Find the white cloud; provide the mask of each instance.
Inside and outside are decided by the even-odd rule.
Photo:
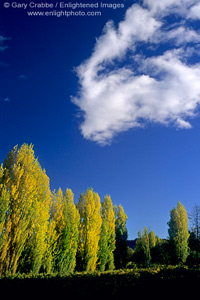
[[[127,10],[125,18],[116,29],[111,21],[107,23],[103,33],[97,41],[91,57],[80,65],[77,69],[80,85],[79,95],[72,100],[83,113],[84,119],[81,125],[81,131],[84,137],[100,144],[105,144],[111,142],[114,136],[131,128],[144,126],[145,121],[159,123],[167,125],[172,124],[177,128],[188,129],[192,127],[186,118],[190,118],[196,116],[196,109],[200,102],[200,67],[199,63],[189,64],[188,59],[196,50],[196,45],[200,42],[199,33],[182,19],[178,24],[166,24],[166,20],[162,15],[166,15],[169,11],[183,15],[185,7],[195,5],[195,1],[189,0],[174,2],[174,0],[144,0],[144,6],[134,5]],[[151,50],[151,55],[145,54],[138,50],[138,46],[147,47]],[[160,44],[165,44],[165,51],[155,52]],[[131,56],[134,64],[130,65]],[[125,64],[129,57],[129,65]]]
[[[197,6],[195,5],[199,3],[199,0],[161,0],[163,1],[157,0],[143,0],[144,6],[148,7],[149,11],[150,9],[152,13],[157,16],[164,16],[170,14],[176,14],[185,17],[188,15],[188,10],[190,10],[192,6]]]
[[[178,118],[177,121],[177,127],[183,129],[188,129],[192,128],[191,124],[189,122],[182,120],[184,119]]]
[[[189,28],[182,26],[179,27],[171,30],[165,34],[165,38],[166,40],[166,36],[169,40],[173,40],[175,46],[178,46],[189,43],[199,43],[200,41],[200,36],[199,32],[194,31]],[[163,37],[164,39],[164,36]]]

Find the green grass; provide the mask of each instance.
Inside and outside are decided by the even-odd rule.
[[[199,290],[200,278],[200,268],[175,267],[169,266],[167,267],[161,266],[144,269],[134,269],[118,270],[110,272],[99,272],[89,273],[79,272],[66,276],[59,276],[55,274],[46,275],[42,274],[35,276],[28,274],[19,274],[12,276],[2,277],[0,280],[0,288],[2,292],[14,291],[19,294],[25,290],[30,291],[29,296],[39,295],[47,297],[55,295],[55,297],[62,296],[63,299],[72,299],[71,297],[94,299],[101,298],[119,299],[130,298],[131,295],[138,293],[142,296],[147,296],[153,292],[152,296],[158,293],[164,296],[178,294],[188,292],[195,294]]]

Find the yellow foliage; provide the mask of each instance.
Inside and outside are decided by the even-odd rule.
[[[9,272],[14,274],[17,270],[18,262],[27,240],[34,233],[35,245],[34,257],[40,257],[40,262],[46,247],[46,243],[45,241],[48,223],[49,215],[50,196],[49,179],[44,170],[43,171],[34,155],[33,146],[31,145],[23,144],[18,151],[16,146],[8,155],[7,161],[5,159],[4,185],[10,192],[10,207],[8,212],[3,246],[0,258],[1,266],[1,272]]]
[[[101,228],[102,219],[100,215],[100,207],[101,209],[100,199],[99,195],[91,190],[93,189],[88,189],[84,197],[80,197],[79,206],[78,204],[81,221],[79,232],[80,236],[79,241],[79,256],[82,256],[84,263],[86,271],[94,271],[96,268],[99,243]]]
[[[61,273],[72,272],[76,266],[76,257],[80,266],[87,271],[95,271],[99,254],[100,240],[103,218],[105,233],[107,237],[107,245],[110,252],[107,261],[111,262],[113,258],[113,252],[115,248],[115,214],[110,196],[106,196],[102,211],[101,209],[100,196],[91,189],[88,189],[85,194],[81,194],[77,207],[74,203],[74,196],[71,189],[67,189],[64,195],[61,189],[52,194],[49,185],[49,179],[45,172],[40,165],[34,154],[33,145],[24,144],[19,148],[16,146],[11,150],[3,164],[0,167],[0,275],[5,274],[14,274],[19,271],[24,270],[28,270],[36,274],[42,269],[49,273],[55,270],[55,269]],[[118,214],[121,214],[119,220],[126,223],[126,216],[123,210],[119,209]]]

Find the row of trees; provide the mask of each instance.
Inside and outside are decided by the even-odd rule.
[[[81,194],[77,204],[74,203],[74,196],[71,190],[67,189],[64,194],[60,188],[57,192],[51,192],[49,184],[49,179],[45,172],[40,165],[34,154],[33,146],[25,144],[18,149],[17,146],[12,149],[5,160],[0,169],[0,274],[14,274],[17,272],[30,272],[37,274],[42,271],[47,273],[56,272],[63,274],[76,270],[95,271],[97,268],[102,271],[107,269],[112,270],[115,266],[118,268],[124,265],[126,261],[127,245],[127,234],[126,223],[127,217],[122,206],[117,207],[113,205],[110,196],[106,196],[101,204],[99,195],[91,189]]]
[[[149,232],[146,226],[142,232],[139,231],[135,249],[130,253],[130,247],[127,252],[127,232],[126,225],[127,217],[122,206],[113,205],[111,197],[107,195],[101,203],[99,195],[90,188],[86,192],[81,194],[77,203],[74,203],[74,196],[71,189],[66,189],[64,194],[60,187],[57,191],[51,192],[48,177],[35,157],[32,145],[23,144],[20,148],[14,147],[10,152],[0,168],[0,274],[14,274],[18,272],[32,272],[32,274],[57,272],[63,274],[76,270],[93,271],[97,269],[101,271],[125,267],[128,260],[147,265],[151,262],[166,264],[183,263],[187,262],[194,263],[200,263],[200,207],[196,205],[190,215],[192,226],[190,233],[188,229],[188,218],[186,210],[180,202],[171,210],[168,225],[168,239],[159,239],[153,231]]]

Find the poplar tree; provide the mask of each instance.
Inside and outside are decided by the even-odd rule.
[[[80,221],[78,229],[79,234],[78,239],[78,245],[76,261],[78,271],[83,269],[84,262],[84,258],[85,240],[85,236],[84,219],[84,193],[81,193],[77,204],[76,206],[80,216]]]
[[[145,257],[145,261],[147,264],[148,266],[149,264],[151,259],[150,250],[149,236],[148,229],[145,225],[142,233],[142,245]]]
[[[0,167],[0,254],[5,242],[5,225],[7,216],[8,208],[9,208],[10,194],[6,187],[6,183],[4,181],[4,170],[2,164]]]
[[[144,263],[148,265],[151,259],[150,250],[150,237],[149,239],[150,234],[148,233],[148,229],[145,225],[142,233],[139,230],[138,234],[138,238],[136,243],[135,254],[136,261],[141,262],[139,263]]]
[[[79,210],[81,220],[80,227],[79,247],[79,251],[78,255],[79,259],[79,267],[82,267],[86,271],[95,271],[98,257],[97,255],[98,253],[100,234],[101,232],[101,227],[102,219],[100,215],[100,207],[101,209],[100,199],[99,195],[92,190],[94,189],[88,189],[84,195],[82,194],[80,198],[77,206]]]
[[[189,214],[189,218],[191,223],[191,232],[189,240],[189,244],[191,249],[191,256],[198,264],[199,259],[200,247],[200,206],[196,204],[195,205],[192,210],[193,211]]]
[[[127,261],[127,248],[128,246],[127,242],[128,234],[126,226],[127,217],[121,204],[120,204],[117,211],[116,226],[116,248],[114,253],[115,259],[115,264],[117,268],[120,268],[125,266]]]
[[[78,244],[78,237],[79,233],[78,231],[80,220],[80,216],[78,211],[74,203],[74,196],[71,190],[72,189],[67,189],[64,196],[64,208],[63,212],[64,218],[64,226],[62,230],[61,240],[60,247],[61,247],[59,255],[58,264],[58,269],[61,274],[65,274],[68,272],[73,272],[75,268],[76,264],[76,256]]]
[[[32,271],[34,274],[38,274],[42,265],[44,256],[48,246],[47,241],[48,226],[49,222],[50,215],[51,193],[49,185],[49,179],[44,170],[40,169],[42,170],[38,173],[36,177],[37,185],[37,196],[34,203],[34,219],[32,223],[33,224],[32,241],[32,254],[33,252],[32,261]]]
[[[45,244],[46,232],[49,215],[49,203],[50,197],[49,180],[47,176],[34,155],[33,145],[23,144],[19,150],[16,145],[10,152],[4,162],[3,169],[3,181],[1,178],[1,186],[3,185],[4,192],[9,190],[9,206],[6,213],[6,217],[4,229],[3,245],[1,250],[0,259],[1,273],[10,273],[15,274],[19,263],[19,260],[27,242],[34,233],[35,246],[33,251],[32,266],[34,270],[39,269],[41,265],[42,258],[45,250]]]
[[[156,239],[157,241],[155,234],[153,230],[149,232],[149,245],[150,249],[156,246]]]
[[[65,224],[64,219],[64,198],[63,193],[61,188],[59,188],[57,192],[54,191],[52,196],[50,212],[50,217],[48,229],[47,240],[47,250],[45,256],[44,265],[44,269],[45,269],[48,274],[52,271],[57,271],[57,261],[60,254],[61,244],[61,236],[63,232]]]
[[[188,241],[189,237],[188,226],[188,220],[187,213],[183,205],[179,202],[177,204],[177,208],[173,208],[170,213],[170,221],[168,222],[169,228],[168,230],[169,236],[170,241],[173,242],[174,247],[176,256],[178,261],[184,263],[186,260],[189,254],[189,250]]]
[[[101,205],[101,211],[102,223],[100,240],[99,245],[99,265],[100,271],[104,271],[105,269],[112,270],[114,269],[114,251],[116,246],[115,237],[115,213],[113,208],[112,201],[110,196],[106,196],[103,201]]]

